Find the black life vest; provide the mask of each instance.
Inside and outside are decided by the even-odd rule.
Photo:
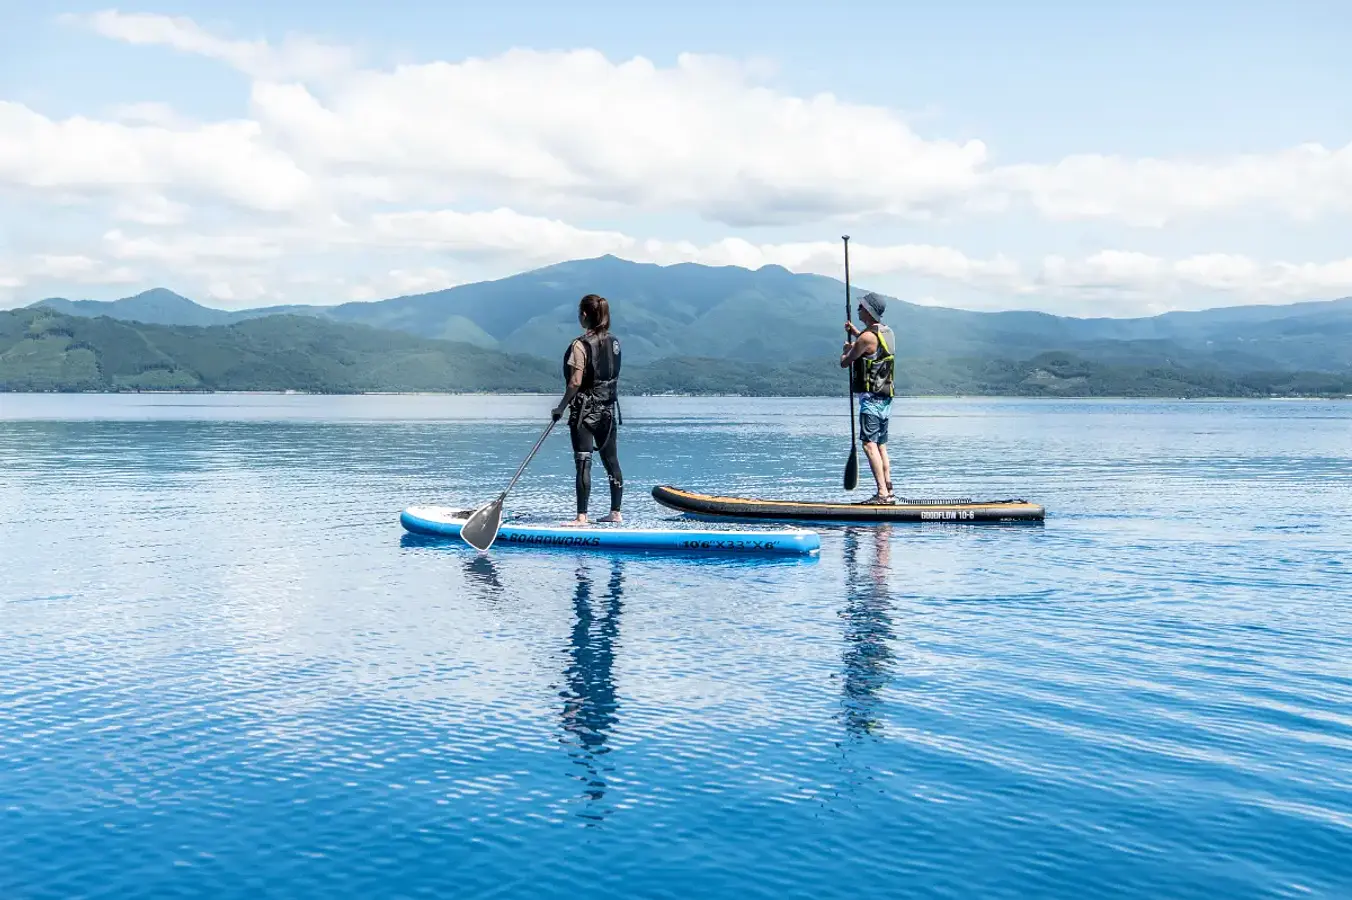
[[[602,333],[587,332],[575,339],[582,343],[585,362],[580,389],[573,402],[575,406],[585,403],[607,405],[616,404],[618,395],[618,378],[621,366],[621,352],[619,339],[608,332]],[[566,381],[568,377],[568,362],[572,346],[571,341],[563,359],[563,372]]]

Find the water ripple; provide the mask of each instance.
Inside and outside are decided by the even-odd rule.
[[[551,398],[69,397],[5,399],[0,435],[0,894],[6,897],[167,895],[618,896],[1251,897],[1352,897],[1352,609],[1345,554],[1352,541],[1352,418],[1345,404],[900,401],[893,429],[894,469],[907,495],[1025,496],[1049,506],[1041,527],[906,526],[824,528],[821,560],[696,560],[650,554],[473,552],[401,534],[396,514],[409,503],[478,504],[504,485],[535,438]],[[625,407],[626,514],[637,523],[670,519],[645,493],[656,482],[776,497],[835,491],[849,438],[841,402],[633,398]],[[550,441],[512,496],[512,511],[547,520],[571,514],[571,462],[564,438]]]

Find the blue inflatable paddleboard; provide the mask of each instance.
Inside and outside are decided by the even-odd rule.
[[[606,525],[571,527],[559,525],[526,524],[504,521],[493,546],[550,547],[589,549],[637,549],[691,552],[760,554],[814,554],[820,550],[820,538],[816,532],[798,528],[786,528],[774,530],[713,530],[678,528],[642,528]],[[472,511],[432,506],[414,506],[403,510],[400,517],[401,525],[409,532],[420,535],[456,538]]]

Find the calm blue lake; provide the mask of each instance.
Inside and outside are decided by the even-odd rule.
[[[707,559],[502,546],[484,557],[464,546],[407,540],[397,516],[409,504],[479,505],[502,489],[547,421],[548,397],[0,396],[0,897],[416,897],[1350,897],[1352,882],[1352,403],[897,400],[892,427],[893,476],[901,496],[1023,497],[1047,505],[1044,525],[929,524],[823,529],[819,559]],[[647,493],[654,484],[764,496],[837,498],[849,445],[848,406],[840,400],[626,398],[621,441],[628,518],[638,523],[672,519]],[[572,512],[572,466],[566,433],[555,431],[509,499],[508,512],[562,520]],[[605,484],[598,461],[592,514],[605,512]]]

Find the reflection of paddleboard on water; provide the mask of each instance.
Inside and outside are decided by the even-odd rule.
[[[821,546],[817,532],[796,528],[768,530],[722,530],[679,528],[647,528],[604,525],[579,527],[508,522],[500,525],[493,546],[663,550],[705,553],[764,554],[816,554]],[[413,506],[404,510],[400,517],[401,525],[411,533],[435,537],[459,538],[463,527],[473,511],[431,506]]]

